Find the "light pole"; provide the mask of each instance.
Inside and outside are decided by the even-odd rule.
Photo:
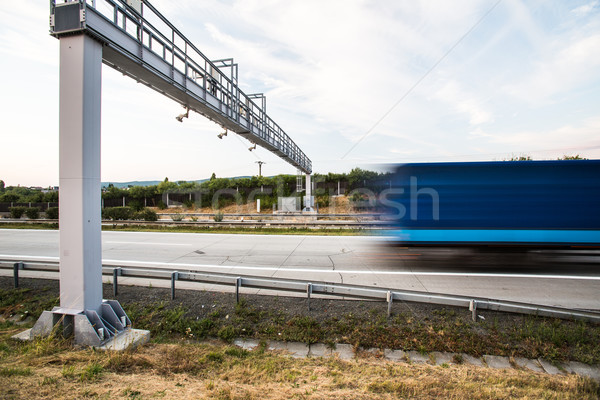
[[[257,163],[259,166],[259,172],[258,176],[261,177],[262,175],[261,176],[262,166],[263,164],[267,164],[265,163],[267,162],[259,161],[254,162]]]

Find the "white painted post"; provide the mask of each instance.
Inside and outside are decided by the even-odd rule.
[[[60,196],[59,208],[60,236],[60,306],[67,309],[80,310],[100,310],[102,299],[101,237],[101,189],[100,185],[101,113],[101,86],[102,44],[85,35],[63,36],[60,41],[59,150],[59,166]]]
[[[306,174],[306,180],[305,201],[305,207],[304,209],[308,211],[312,211],[313,204],[312,203],[312,191],[311,176],[310,174]]]
[[[260,199],[257,199],[257,213],[260,213]]]

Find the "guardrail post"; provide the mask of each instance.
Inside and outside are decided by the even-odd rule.
[[[243,278],[240,277],[236,278],[236,304],[239,304],[240,300],[239,295],[240,288],[242,284],[242,279]]]
[[[173,272],[171,275],[171,300],[174,300],[175,298],[175,282],[178,278],[178,272]]]
[[[388,291],[386,296],[388,305],[387,310],[387,316],[388,318],[391,316],[393,297],[393,295],[391,291]]]
[[[469,304],[469,309],[472,313],[472,320],[475,322],[477,322],[477,303],[475,300],[471,300]]]
[[[308,283],[307,286],[307,303],[308,311],[311,311],[310,300],[311,300],[312,288],[312,283]]]
[[[24,267],[24,263],[22,262],[18,262],[13,264],[14,285],[14,288],[18,288],[19,286],[19,269],[23,269]]]
[[[116,297],[118,294],[118,275],[121,275],[121,268],[117,268],[113,269],[113,295]]]

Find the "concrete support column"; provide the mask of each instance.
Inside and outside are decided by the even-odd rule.
[[[305,208],[303,208],[307,211],[312,211],[313,209],[314,203],[313,205],[312,188],[311,176],[310,174],[306,174],[305,191]]]
[[[101,196],[100,177],[101,133],[101,88],[102,44],[85,35],[64,36],[60,40],[60,53],[59,146],[60,154],[59,169],[60,191],[59,217],[60,229],[60,306],[67,309],[99,311],[102,301],[101,236]]]

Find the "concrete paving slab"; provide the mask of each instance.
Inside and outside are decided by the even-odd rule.
[[[463,353],[459,354],[462,358],[464,364],[472,365],[475,366],[484,367],[485,365],[482,359],[478,357],[476,357]]]
[[[306,344],[298,342],[288,342],[272,341],[268,341],[268,350],[280,350],[287,351],[292,357],[297,358],[303,358],[308,356],[309,352],[309,346]]]
[[[286,350],[287,350],[287,345],[285,342],[277,341],[268,341],[267,344],[267,349],[271,351]]]
[[[332,349],[328,346],[322,343],[317,343],[315,344],[311,344],[309,350],[308,355],[312,357],[331,357],[333,353],[332,354]]]
[[[562,375],[563,373],[559,368],[547,361],[540,358],[539,357],[538,361],[541,366],[544,370],[547,373],[551,375]]]
[[[406,354],[411,363],[430,363],[430,358],[428,354],[424,355],[416,351],[407,351]]]
[[[543,373],[545,372],[537,360],[530,359],[519,357],[518,357],[514,359],[514,363],[519,367],[523,369],[527,369],[536,372]]]
[[[246,350],[252,350],[259,346],[259,344],[260,344],[258,340],[250,339],[238,339],[234,340],[234,345],[235,345],[242,348]]]
[[[578,375],[588,377],[600,381],[600,367],[596,366],[593,366],[579,362],[573,362],[568,363],[568,365],[573,372]]]
[[[288,342],[287,345],[287,351],[290,352],[292,357],[297,358],[303,358],[308,356],[309,352],[309,347],[307,344],[298,342]]]
[[[108,342],[101,346],[97,347],[100,350],[119,351],[123,351],[129,349],[134,349],[148,342],[150,338],[150,331],[146,330],[134,329],[130,329],[121,333],[114,338]]]
[[[335,348],[332,352],[333,354],[338,356],[341,360],[347,360],[345,361],[351,360],[353,359],[355,355],[353,346],[349,344],[336,344]]]
[[[442,352],[431,352],[432,355],[436,365],[440,365],[445,364],[449,365],[451,364],[455,364],[454,359],[454,353]]]
[[[557,367],[565,374],[575,374],[575,373],[569,364],[570,363],[564,364],[565,363],[561,364]]]
[[[508,357],[485,355],[484,354],[483,359],[488,367],[496,369],[508,369],[512,368],[512,366]]]
[[[369,348],[367,349],[361,349],[360,351],[364,352],[365,354],[366,355],[370,357],[380,358],[384,358],[384,351],[379,348]]]
[[[407,356],[405,352],[401,350],[395,350],[385,349],[384,352],[384,357],[389,360],[391,361],[400,362],[406,362],[407,360]]]

